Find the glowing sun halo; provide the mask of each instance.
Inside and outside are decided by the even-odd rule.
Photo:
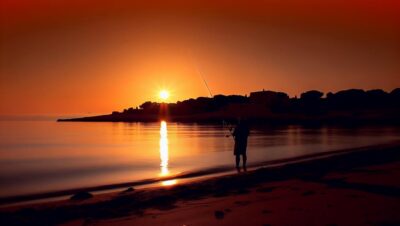
[[[165,100],[167,100],[168,99],[170,95],[168,91],[166,90],[161,90],[159,93],[159,95],[160,99]]]

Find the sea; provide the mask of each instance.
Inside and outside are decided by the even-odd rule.
[[[163,121],[150,123],[102,122],[57,122],[53,119],[37,119],[33,120],[0,120],[0,198],[19,195],[23,195],[94,186],[137,181],[152,178],[158,178],[190,172],[195,172],[217,167],[235,168],[233,151],[234,141],[230,134],[229,126],[218,124],[179,123]],[[400,128],[393,126],[321,126],[307,127],[298,125],[276,126],[251,125],[251,129],[247,151],[249,167],[263,162],[351,148],[387,143],[400,140]],[[180,181],[175,179],[174,184]]]

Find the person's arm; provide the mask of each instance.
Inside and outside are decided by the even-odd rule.
[[[235,138],[237,135],[237,128],[234,128],[232,134],[231,132],[232,136],[233,137]]]

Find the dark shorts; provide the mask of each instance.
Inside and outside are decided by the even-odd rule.
[[[234,148],[234,155],[246,155],[247,143],[248,142],[236,142]]]

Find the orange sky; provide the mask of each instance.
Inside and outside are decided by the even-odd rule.
[[[170,102],[198,96],[207,96],[207,91],[195,67],[201,70],[214,94],[247,94],[252,91],[266,89],[287,92],[290,96],[298,95],[304,90],[316,89],[327,92],[351,88],[373,89],[380,88],[390,91],[400,85],[400,2],[393,0],[353,0],[299,1],[295,0],[277,1],[189,1],[148,1],[138,3],[133,1],[79,0],[60,1],[44,0],[1,0],[0,93],[0,115],[19,115],[32,114],[36,115],[104,113],[138,105],[147,100],[157,101],[157,92],[161,89],[169,89],[172,93]]]

